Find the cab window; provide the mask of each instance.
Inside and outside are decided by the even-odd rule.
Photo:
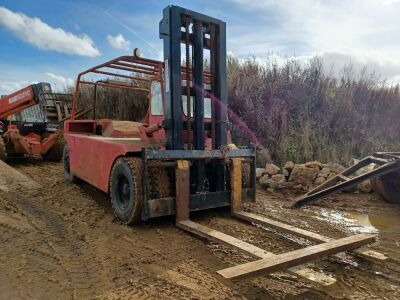
[[[156,81],[153,81],[151,85],[151,114],[154,115],[162,115],[164,114],[163,110],[162,95],[161,86],[160,82]]]

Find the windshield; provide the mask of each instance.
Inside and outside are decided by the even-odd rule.
[[[211,118],[211,99],[206,97],[204,99],[204,118]],[[183,113],[187,116],[187,96],[185,95],[182,96]],[[194,105],[194,97],[192,96],[190,96],[191,104],[191,112],[190,116],[193,117]],[[206,83],[204,85],[204,89],[208,90],[211,89],[211,85]],[[186,82],[184,79],[182,82],[183,87],[184,86],[186,86]],[[192,82],[191,85],[192,87]]]
[[[156,81],[153,81],[151,85],[151,114],[154,115],[163,115],[163,107],[161,90],[161,86],[160,82]]]
[[[22,111],[13,115],[12,118],[13,121],[28,122],[28,123],[43,122],[45,121],[45,117],[41,108],[39,104],[37,104]]]

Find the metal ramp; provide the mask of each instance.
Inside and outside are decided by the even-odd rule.
[[[283,223],[250,213],[242,211],[242,160],[234,157],[231,161],[230,177],[231,181],[231,212],[232,216],[244,221],[269,227],[303,237],[319,244],[301,249],[281,254],[272,253],[234,237],[189,220],[189,183],[190,169],[188,160],[178,160],[175,168],[176,188],[176,227],[203,238],[229,246],[255,258],[256,260],[243,264],[217,271],[218,274],[227,279],[237,279],[279,271],[286,270],[296,275],[327,285],[334,283],[335,279],[331,277],[325,278],[318,278],[318,273],[303,265],[328,255],[333,255],[343,251],[352,250],[355,255],[380,260],[386,259],[385,255],[369,250],[355,249],[361,246],[375,242],[376,234],[359,234],[339,239],[333,239]]]
[[[311,203],[324,197],[350,188],[368,179],[374,179],[396,171],[400,169],[400,152],[376,152],[373,156],[369,156],[356,163],[309,192],[297,198],[295,203],[291,206],[294,208],[298,208],[304,205]],[[378,193],[388,199],[389,196],[382,185],[375,181],[374,188],[376,187]],[[371,164],[377,165],[374,169],[361,175],[356,175],[356,172]]]

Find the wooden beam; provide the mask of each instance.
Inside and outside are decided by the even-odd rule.
[[[179,223],[180,221],[189,220],[189,196],[190,192],[189,163],[187,160],[177,160],[176,171],[176,222]]]
[[[241,252],[256,258],[268,258],[273,260],[277,256],[272,253],[236,238],[218,231],[188,220],[177,223],[177,227],[206,239],[223,244],[227,246],[232,247]],[[324,274],[303,266],[297,266],[299,267],[289,268],[288,271],[296,275],[325,286],[330,285],[336,282],[336,279],[332,276]]]
[[[252,213],[241,211],[233,212],[233,216],[239,219],[244,220],[248,222],[255,223],[269,227],[277,230],[296,235],[315,242],[320,243],[331,241],[332,239],[328,237],[312,232],[302,229],[277,221],[261,216],[256,215]],[[366,258],[373,259],[384,260],[388,258],[386,256],[378,252],[372,250],[356,249],[352,251],[358,255]]]
[[[228,279],[236,279],[245,277],[271,273],[285,269],[317,259],[321,257],[356,248],[375,241],[376,235],[366,234],[360,234],[340,239],[328,241],[328,242],[298,250],[278,255],[272,258],[267,258],[224,269],[217,272],[219,274]]]
[[[230,170],[231,184],[231,212],[233,213],[236,211],[240,211],[242,207],[242,162],[240,158],[232,158],[231,171]]]
[[[277,221],[253,214],[247,212],[241,211],[233,213],[233,216],[239,219],[263,225],[288,233],[297,235],[315,242],[326,242],[331,240],[331,239],[322,235],[305,230]]]
[[[177,227],[197,235],[203,238],[229,246],[233,247],[238,250],[254,257],[261,258],[270,258],[275,256],[271,253],[255,246],[246,242],[216,230],[207,227],[197,223],[188,220],[177,223]]]

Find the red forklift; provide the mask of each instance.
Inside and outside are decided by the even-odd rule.
[[[60,161],[62,157],[63,146],[62,125],[63,121],[70,117],[72,98],[70,94],[53,93],[50,84],[41,82],[37,84],[33,84],[9,95],[0,97],[0,160],[5,160],[10,157],[27,155],[28,156],[39,154],[46,160],[53,161]]]
[[[272,272],[305,263],[316,258],[355,248],[375,241],[376,235],[360,234],[336,240],[253,214],[242,210],[243,201],[254,202],[256,194],[255,181],[255,166],[256,152],[254,147],[239,148],[232,144],[228,116],[226,60],[226,24],[220,20],[177,6],[168,6],[164,10],[159,30],[164,43],[164,61],[141,58],[136,50],[133,56],[122,56],[82,72],[77,77],[71,119],[65,122],[64,135],[66,141],[63,158],[65,178],[70,181],[81,179],[110,195],[112,207],[117,220],[123,224],[131,224],[166,215],[175,215],[177,227],[204,238],[231,246],[259,260],[218,271],[225,278],[234,278]],[[274,254],[243,241],[190,220],[190,212],[208,209],[229,206],[233,216],[247,222],[269,226],[316,241],[318,245],[283,254]],[[143,120],[122,120],[98,118],[98,93],[109,89],[128,90],[147,95],[148,110]],[[108,111],[119,105],[118,98],[107,99]],[[82,87],[93,86],[93,97],[88,98]],[[288,269],[293,273],[304,276],[302,270]],[[134,102],[144,98],[132,96],[130,100]],[[369,256],[371,252],[359,251],[360,255]]]

